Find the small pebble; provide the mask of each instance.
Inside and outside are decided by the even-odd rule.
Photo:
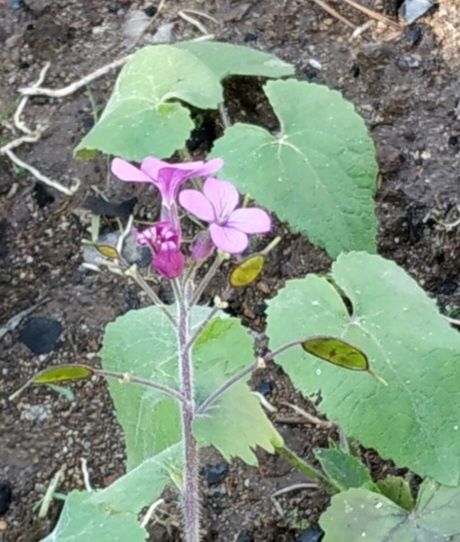
[[[201,469],[200,473],[206,478],[208,485],[218,484],[224,480],[227,475],[229,471],[229,465],[226,461],[212,465],[208,465]]]
[[[157,7],[153,5],[149,5],[143,9],[144,13],[149,17],[153,17],[157,12]]]
[[[313,68],[317,70],[321,70],[322,68],[322,64],[318,61],[314,59],[309,59],[308,62],[309,65]]]
[[[269,380],[265,379],[261,379],[255,389],[255,391],[256,391],[261,394],[265,397],[270,396],[273,390],[273,385]]]
[[[306,530],[298,534],[297,542],[319,542],[323,539],[324,533],[319,527],[311,527]]]
[[[247,32],[244,37],[244,42],[246,43],[256,41],[258,36],[255,33],[251,32]]]
[[[409,28],[404,35],[404,39],[405,39],[407,43],[413,47],[415,47],[421,42],[423,35],[422,28],[418,25],[414,25]]]
[[[251,532],[247,530],[244,530],[240,532],[236,540],[236,542],[254,542],[254,540],[253,536]]]
[[[448,142],[449,145],[454,147],[458,146],[459,142],[459,136],[457,135],[453,135],[449,137]]]

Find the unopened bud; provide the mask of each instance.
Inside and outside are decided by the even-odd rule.
[[[219,309],[224,310],[228,308],[228,302],[224,301],[218,296],[216,295],[214,298],[214,303],[215,307]]]
[[[135,277],[137,274],[138,269],[136,264],[134,264],[124,271],[125,276],[131,277]]]
[[[257,369],[265,369],[266,367],[266,363],[263,357],[258,357],[256,361],[257,367]]]

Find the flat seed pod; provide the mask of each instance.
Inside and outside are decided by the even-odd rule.
[[[59,382],[81,380],[91,376],[95,373],[92,368],[84,365],[72,364],[63,365],[46,369],[38,373],[34,376],[19,389],[12,394],[9,398],[11,401],[19,395],[28,387],[33,384],[50,384]]]
[[[303,349],[307,352],[323,360],[338,366],[352,370],[365,371],[369,371],[369,365],[367,356],[360,350],[352,345],[342,340],[332,337],[316,337],[307,340],[301,343]]]
[[[93,374],[93,370],[87,366],[73,364],[75,365],[64,365],[50,368],[40,372],[31,380],[31,383],[36,384],[45,384],[66,381],[81,380],[89,377]]]
[[[232,287],[238,288],[247,286],[254,282],[260,275],[263,269],[265,261],[265,256],[258,254],[246,259],[237,265],[232,271],[230,275],[229,281]]]
[[[100,244],[96,244],[95,247],[101,255],[102,254],[105,258],[112,259],[119,259],[119,254],[116,248],[110,245]]]

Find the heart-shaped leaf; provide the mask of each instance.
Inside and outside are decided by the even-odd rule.
[[[365,373],[351,372],[320,361],[298,349],[290,349],[276,358],[298,389],[309,396],[322,394],[318,407],[332,421],[338,422],[347,434],[359,440],[367,447],[375,448],[382,456],[393,459],[398,465],[408,467],[422,476],[429,476],[447,485],[457,485],[460,481],[460,336],[439,313],[436,305],[404,270],[395,264],[380,257],[362,253],[352,253],[340,256],[333,266],[332,277],[336,287],[324,277],[309,275],[304,279],[290,281],[269,304],[267,333],[272,351],[305,335],[306,330],[313,335],[336,336],[358,348],[368,356],[370,366],[389,383],[385,387]],[[341,296],[349,298],[345,304]]]
[[[343,251],[358,249],[375,252],[376,223],[373,198],[376,185],[377,169],[374,146],[362,119],[340,93],[319,85],[290,80],[267,82],[264,90],[280,122],[280,131],[274,134],[254,125],[238,123],[226,130],[224,136],[216,141],[211,155],[224,158],[222,177],[235,183],[243,193],[248,193],[260,203],[289,223],[292,228],[307,234],[312,241],[324,247],[333,258]]]
[[[384,496],[362,489],[351,489],[333,496],[330,506],[320,519],[321,526],[325,532],[324,542],[355,542],[363,540],[370,542],[460,542],[460,522],[458,518],[458,511],[460,507],[460,488],[452,488],[440,486],[428,479],[421,486],[415,510],[409,511],[401,508]]]

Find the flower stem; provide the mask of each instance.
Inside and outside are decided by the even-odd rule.
[[[184,402],[184,397],[181,392],[162,384],[127,373],[118,372],[95,369],[92,369],[93,374],[107,378],[113,378],[122,383],[137,384],[155,389],[181,402]]]
[[[134,265],[125,270],[125,275],[133,279],[147,295],[154,304],[160,308],[164,314],[174,327],[177,327],[177,323],[174,317],[152,288],[148,284]]]
[[[332,494],[338,493],[340,489],[320,472],[314,467],[304,460],[284,444],[284,445],[275,447],[276,452],[286,459],[292,466],[309,478],[316,481],[323,489]]]
[[[216,390],[210,395],[207,398],[198,408],[196,411],[196,415],[201,415],[205,413],[217,400],[224,393],[232,386],[243,379],[259,367],[259,363],[255,362],[238,372],[225,382]]]
[[[197,304],[201,297],[205,289],[214,276],[224,259],[225,258],[219,252],[205,275],[201,281],[198,285],[193,295],[190,305],[192,306]]]
[[[181,392],[185,399],[181,405],[182,424],[184,447],[184,485],[183,494],[185,538],[186,542],[199,542],[199,512],[200,508],[199,489],[199,460],[198,447],[192,431],[192,427],[195,414],[192,355],[189,347],[190,335],[190,311],[187,306],[184,291],[177,282],[175,292],[178,305],[178,321],[177,336],[181,384]]]

